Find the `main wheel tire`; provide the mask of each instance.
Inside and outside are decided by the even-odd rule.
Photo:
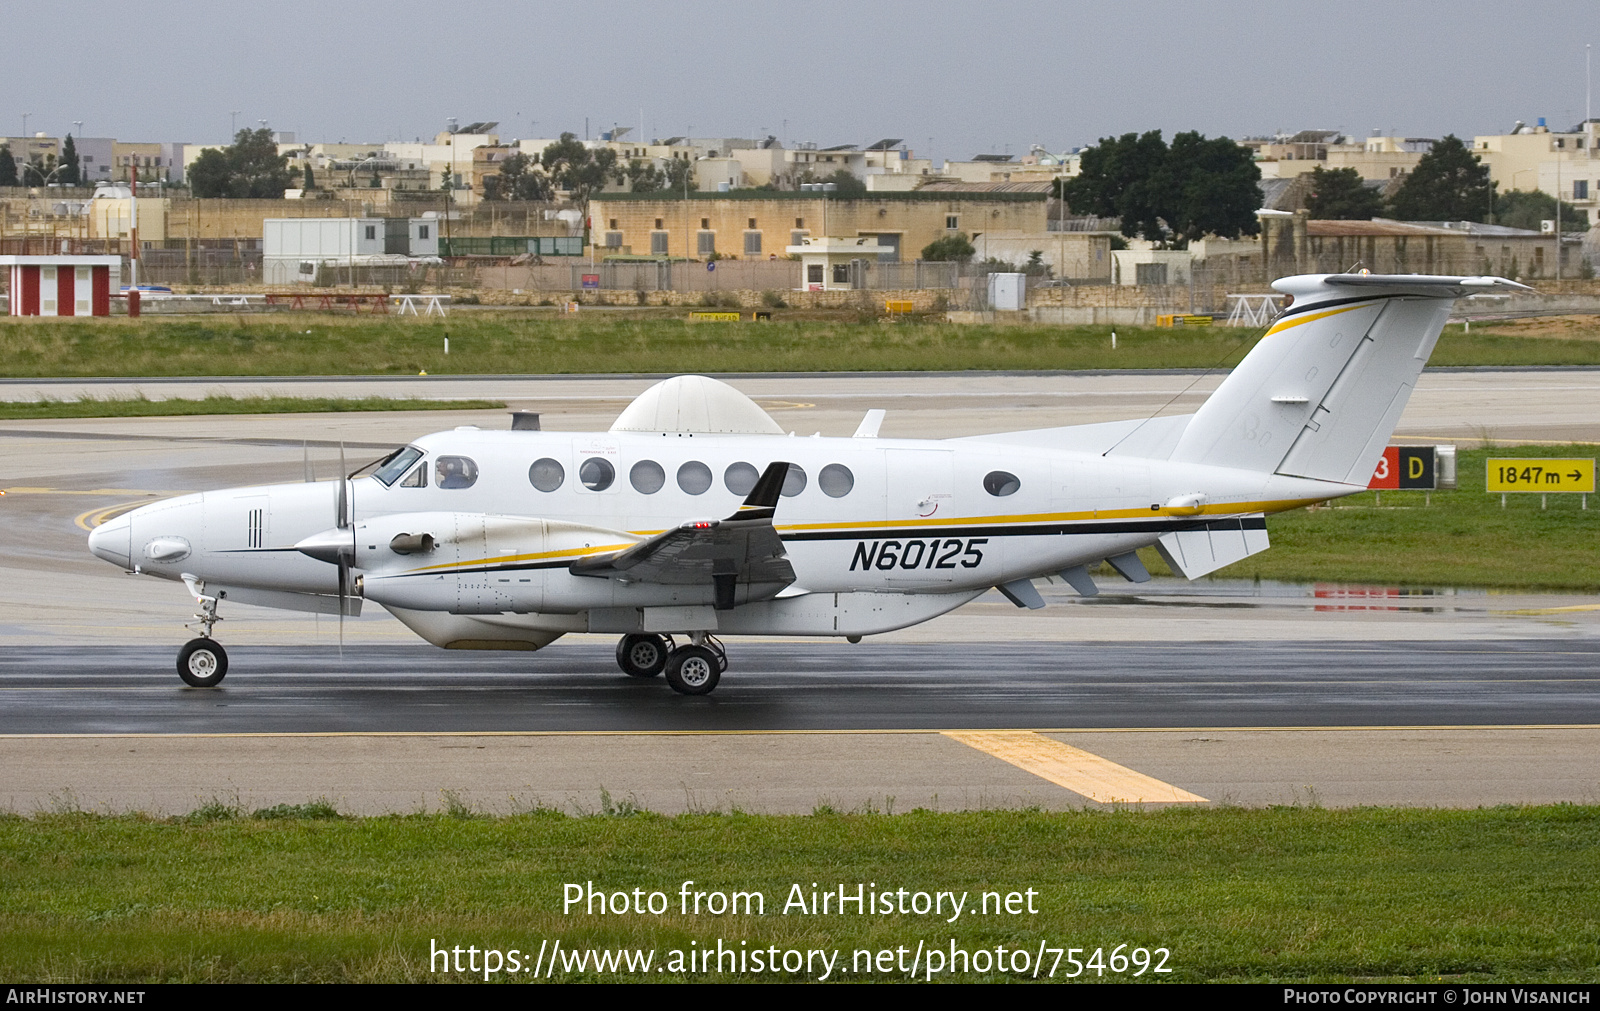
[[[649,678],[660,675],[667,666],[669,654],[668,642],[664,636],[653,634],[629,634],[620,638],[616,652],[617,662],[622,671],[632,677]]]
[[[177,671],[182,681],[191,687],[202,688],[214,687],[224,679],[228,669],[228,657],[222,646],[211,639],[202,637],[191,640],[180,650],[177,659]]]
[[[666,680],[675,692],[687,695],[706,695],[713,691],[719,682],[722,671],[722,665],[713,651],[701,646],[688,645],[675,650],[670,654],[666,667]]]

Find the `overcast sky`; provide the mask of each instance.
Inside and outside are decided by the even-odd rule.
[[[551,136],[643,122],[648,137],[779,135],[785,143],[862,144],[893,137],[937,159],[1083,145],[1109,134],[1156,129],[1241,137],[1309,127],[1426,136],[1506,132],[1517,118],[1566,128],[1585,116],[1585,43],[1600,42],[1600,9],[1594,1],[1337,3],[1243,0],[1048,3],[1023,0],[737,2],[733,0],[526,2],[499,0],[253,3],[158,0],[116,4],[93,1],[66,6],[36,5],[5,41],[0,133],[46,131],[144,141],[223,142],[237,110],[240,128],[262,121],[312,142],[431,138],[447,121],[499,120],[503,138]]]

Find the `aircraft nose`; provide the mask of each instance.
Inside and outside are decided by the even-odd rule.
[[[130,515],[124,513],[94,528],[89,534],[88,545],[92,553],[101,559],[124,568],[131,568],[130,550],[132,521]]]

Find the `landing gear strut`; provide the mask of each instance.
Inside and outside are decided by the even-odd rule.
[[[200,605],[201,611],[193,616],[200,627],[200,637],[190,640],[180,651],[177,658],[177,669],[180,679],[189,686],[199,688],[214,687],[224,679],[228,669],[228,657],[223,647],[212,638],[214,626],[223,619],[217,613],[218,598],[205,593],[204,581],[186,573],[182,575],[184,583]]]

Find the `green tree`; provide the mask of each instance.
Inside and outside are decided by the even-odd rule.
[[[698,187],[694,175],[694,166],[692,161],[685,159],[671,159],[665,169],[666,190],[681,193],[687,190],[693,191]]]
[[[9,145],[0,145],[0,186],[16,187],[19,183],[16,163],[11,153]]]
[[[305,164],[302,176],[302,188],[307,191],[316,189],[317,184],[312,164],[308,159]]]
[[[1083,154],[1080,175],[1057,186],[1057,191],[1077,213],[1120,218],[1123,235],[1181,243],[1209,234],[1232,238],[1258,231],[1255,213],[1260,204],[1259,173],[1249,151],[1225,137],[1210,139],[1195,131],[1176,134],[1170,149],[1157,130],[1142,134],[1128,133],[1119,138],[1105,138]]]
[[[1168,209],[1164,215],[1168,226],[1184,243],[1210,235],[1229,238],[1256,234],[1260,227],[1255,213],[1261,206],[1260,173],[1251,151],[1225,137],[1210,139],[1195,131],[1175,134],[1167,158],[1166,170],[1159,176],[1159,188]]]
[[[192,195],[198,198],[232,197],[232,169],[225,149],[206,148],[186,170],[186,176]]]
[[[263,127],[256,130],[240,130],[231,149],[231,159],[235,180],[234,187],[239,197],[275,199],[281,198],[289,183],[287,155],[281,155],[269,129]]]
[[[1493,189],[1488,168],[1455,135],[1447,135],[1435,144],[1406,178],[1390,202],[1389,216],[1400,220],[1459,221],[1483,222],[1491,209]]]
[[[586,206],[591,195],[617,176],[617,156],[614,150],[607,148],[592,150],[576,139],[575,134],[564,132],[559,139],[547,146],[541,157],[542,165],[556,187],[569,193],[573,202],[580,206]]]
[[[651,162],[639,159],[634,159],[629,162],[624,171],[631,192],[646,193],[657,192],[667,185],[667,176]]]
[[[61,153],[61,170],[57,173],[56,180],[66,185],[78,186],[81,182],[80,159],[76,151],[74,139],[71,134],[67,134],[64,140]]]
[[[1130,237],[1140,235],[1157,240],[1165,238],[1157,179],[1165,164],[1168,150],[1159,130],[1142,134],[1128,133],[1119,138],[1102,138],[1097,145],[1083,152],[1079,175],[1063,183],[1058,189],[1074,213],[1121,218],[1121,233]]]
[[[261,128],[253,131],[247,129],[237,132],[234,145],[219,149],[207,149],[190,167],[187,173],[192,193],[198,197],[221,197],[271,199],[280,199],[291,181],[287,155],[280,155],[269,129]]]
[[[1307,196],[1306,204],[1312,218],[1323,220],[1369,220],[1382,214],[1382,197],[1376,190],[1365,185],[1356,169],[1348,167],[1329,171],[1318,165],[1311,174],[1311,193]]]
[[[537,169],[538,157],[519,152],[501,162],[498,174],[486,180],[486,194],[490,199],[503,200],[549,200],[551,193],[550,179]]]
[[[969,262],[977,251],[965,232],[959,232],[954,235],[946,236],[926,245],[922,250],[921,259],[928,261],[946,261]]]
[[[1556,220],[1557,202],[1555,198],[1541,191],[1527,191],[1513,190],[1508,193],[1497,195],[1495,201],[1495,224],[1540,231],[1542,220]],[[1590,228],[1586,214],[1569,203],[1561,201],[1561,227],[1563,232],[1582,232]]]
[[[42,186],[51,180],[56,167],[56,159],[54,155],[47,155],[41,160],[27,162],[22,169],[22,183],[26,186]]]
[[[833,197],[839,199],[855,199],[865,196],[868,191],[865,183],[846,169],[840,169],[818,181],[825,183],[833,183],[836,188]]]

